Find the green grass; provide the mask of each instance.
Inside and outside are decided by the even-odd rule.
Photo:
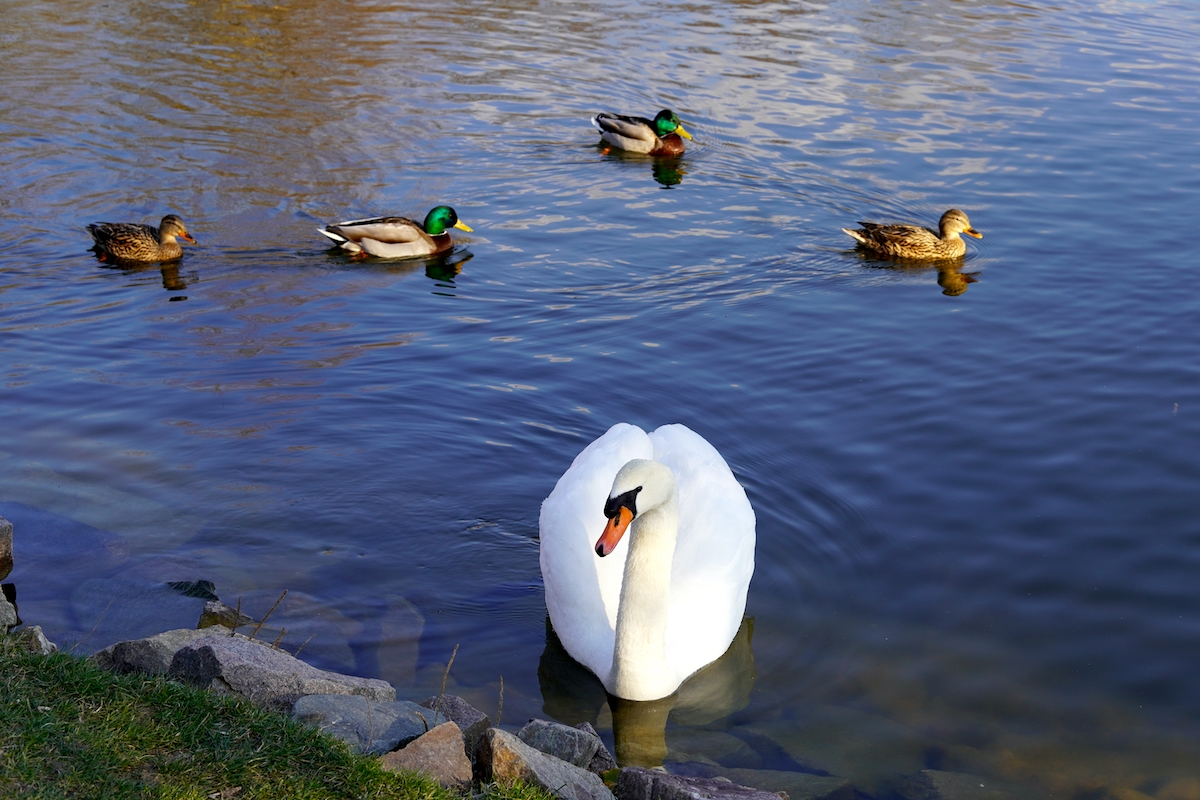
[[[384,772],[373,758],[355,755],[341,742],[239,699],[219,697],[160,678],[136,675],[116,676],[71,655],[40,656],[21,651],[8,637],[0,636],[0,798],[233,798],[237,800],[297,798],[403,798],[407,800],[460,800],[460,796],[419,775]],[[488,787],[491,800],[545,800],[549,796],[529,787]]]

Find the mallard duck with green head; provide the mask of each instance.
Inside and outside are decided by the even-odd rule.
[[[967,215],[959,209],[950,209],[940,217],[938,233],[921,226],[895,224],[884,225],[870,222],[859,222],[863,227],[857,230],[841,229],[855,240],[860,248],[880,255],[908,260],[933,261],[960,258],[965,254],[966,246],[960,235],[964,233],[975,238],[983,238],[983,234],[973,229]]]
[[[182,219],[173,213],[163,217],[158,228],[143,224],[129,223],[92,223],[86,227],[94,239],[93,250],[102,261],[110,259],[133,262],[146,262],[169,261],[181,258],[183,250],[178,240],[182,239],[194,245],[197,241],[189,234]]]
[[[601,139],[610,145],[626,151],[654,155],[678,155],[684,152],[683,137],[691,141],[693,136],[684,129],[678,116],[670,109],[662,109],[653,120],[641,117],[602,113],[592,118],[592,123],[601,133]]]
[[[454,228],[469,232],[473,229],[460,221],[454,209],[448,206],[441,205],[429,210],[422,225],[409,218],[394,216],[347,221],[319,228],[318,232],[332,240],[342,248],[352,253],[369,255],[382,258],[399,258],[429,256],[447,251],[454,245],[447,229]]]

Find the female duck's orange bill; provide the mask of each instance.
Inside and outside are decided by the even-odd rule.
[[[595,546],[595,551],[598,556],[603,557],[611,553],[615,548],[631,522],[634,516],[633,512],[625,506],[620,506],[617,515],[609,519],[604,531]]]

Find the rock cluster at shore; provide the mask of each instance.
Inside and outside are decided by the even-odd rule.
[[[456,695],[433,696],[416,703],[396,699],[396,689],[387,681],[357,677],[319,669],[264,641],[235,631],[255,621],[215,599],[212,584],[200,580],[186,586],[170,584],[169,591],[203,601],[199,627],[175,629],[143,638],[117,642],[89,656],[98,667],[118,673],[160,674],[223,695],[238,695],[261,707],[273,709],[338,738],[359,753],[377,756],[385,769],[418,771],[466,793],[474,782],[526,781],[564,800],[852,800],[871,797],[845,778],[801,772],[724,768],[706,762],[671,763],[667,768],[626,767],[620,770],[597,732],[586,722],[575,727],[535,718],[514,734],[493,726],[489,717]],[[973,775],[924,769],[898,783],[892,796],[901,800],[1001,800],[1022,796],[1010,787],[999,787]],[[12,632],[29,651],[50,654],[57,649],[35,625]],[[0,634],[21,625],[9,583],[0,601]],[[11,567],[12,526],[0,516],[0,580]]]

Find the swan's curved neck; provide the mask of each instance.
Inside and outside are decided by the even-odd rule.
[[[672,564],[678,530],[678,502],[676,493],[672,492],[668,500],[639,516],[633,523],[624,571],[617,616],[610,691],[617,696],[632,700],[654,700],[670,694],[676,684],[667,663],[665,643]]]

